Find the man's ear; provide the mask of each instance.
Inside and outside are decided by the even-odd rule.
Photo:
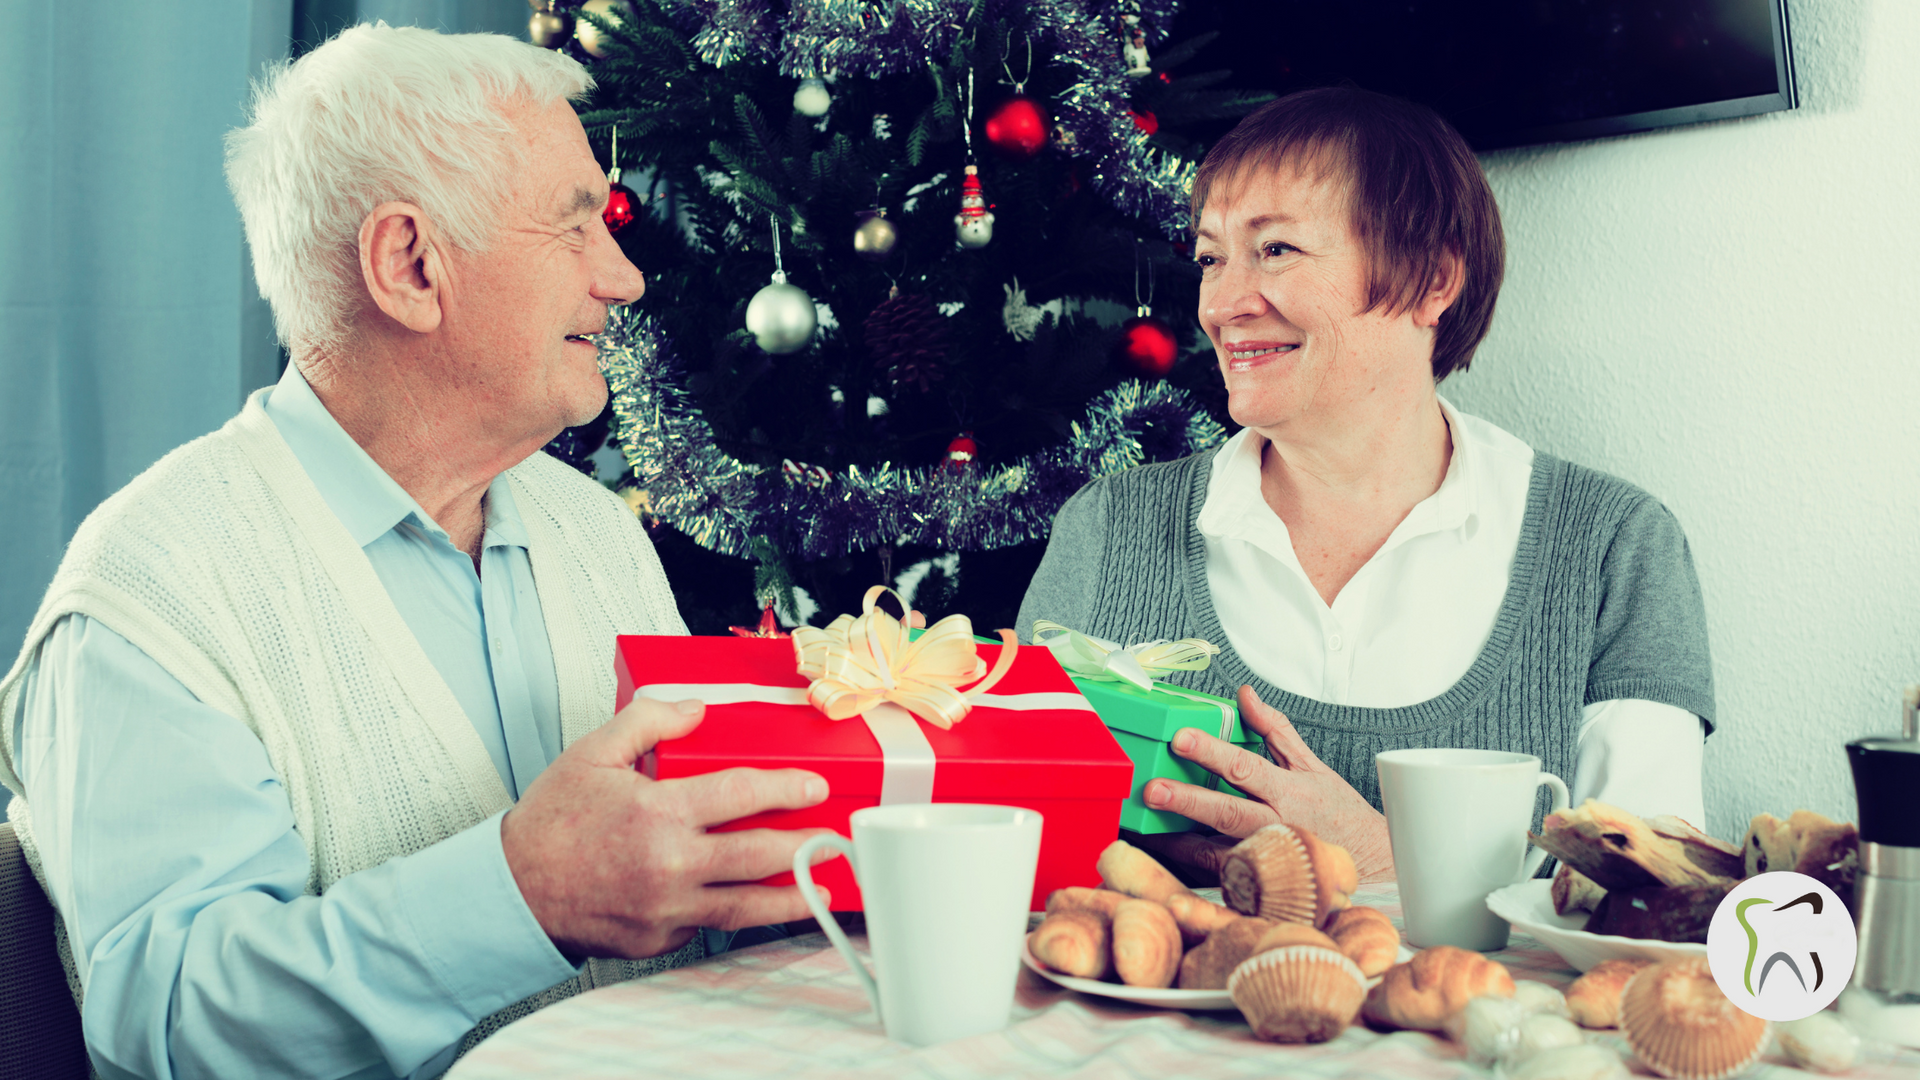
[[[422,208],[406,202],[387,202],[375,208],[362,223],[358,243],[363,280],[373,302],[388,316],[415,333],[430,333],[439,327],[442,317],[442,290],[446,284],[446,266],[438,244],[432,243],[432,229]]]
[[[1423,327],[1436,327],[1441,315],[1457,301],[1464,285],[1464,262],[1457,252],[1447,251],[1442,253],[1435,275],[1417,299],[1413,311],[1415,325]]]

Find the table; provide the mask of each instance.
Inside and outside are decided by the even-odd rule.
[[[858,983],[823,934],[815,933],[715,957],[705,963],[586,993],[550,1007],[502,1029],[454,1065],[448,1080],[523,1080],[528,1077],[611,1078],[697,1077],[707,1080],[822,1077],[963,1080],[1024,1076],[1180,1078],[1298,1077],[1431,1080],[1492,1077],[1446,1038],[1418,1032],[1376,1033],[1356,1024],[1332,1042],[1314,1046],[1281,1046],[1255,1040],[1237,1013],[1188,1013],[1148,1009],[1061,989],[1022,969],[1009,1028],[924,1049],[889,1042]],[[1577,975],[1549,947],[1517,932],[1506,949],[1490,954],[1520,979],[1532,979],[1564,989]],[[1870,1045],[1851,1080],[1913,1080],[1920,1075],[1920,1052]],[[1379,908],[1401,925],[1397,890],[1390,884],[1362,887],[1354,902]],[[1774,1050],[1744,1080],[1782,1080],[1816,1076],[1793,1068]],[[1595,1033],[1632,1061],[1617,1032]],[[854,936],[855,945],[865,955],[865,937]]]

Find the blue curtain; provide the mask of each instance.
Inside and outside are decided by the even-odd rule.
[[[253,286],[239,220],[222,178],[223,134],[243,122],[248,84],[267,62],[310,47],[349,23],[379,19],[452,31],[489,30],[523,37],[529,10],[524,0],[202,0],[190,4],[134,2],[79,7],[40,0],[0,0],[0,201],[0,672],[8,668],[76,525],[104,499],[172,449],[223,424],[251,390],[276,380],[281,364],[268,310]]]
[[[223,134],[243,121],[248,84],[266,62],[308,49],[349,23],[377,20],[457,31],[489,30],[523,37],[530,8],[523,0],[201,0],[191,5],[139,2],[79,8],[36,0],[0,0],[0,225],[0,610],[0,671],[10,663],[73,530],[97,504],[171,449],[225,423],[248,392],[277,378],[281,363],[268,310],[253,287],[240,224],[221,175]]]

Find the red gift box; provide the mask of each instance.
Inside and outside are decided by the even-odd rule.
[[[1042,910],[1047,896],[1058,887],[1098,885],[1097,855],[1117,837],[1121,804],[1130,792],[1133,764],[1047,649],[1024,647],[986,700],[1026,694],[1071,695],[1081,708],[1012,709],[981,702],[948,731],[915,719],[935,754],[931,801],[1015,805],[1041,813],[1044,821],[1032,910]],[[739,684],[780,688],[790,697],[806,688],[791,640],[673,636],[620,636],[617,644],[618,708],[625,707],[640,686],[727,686],[732,693],[712,692],[704,720],[689,736],[659,743],[641,765],[648,776],[666,780],[740,767],[807,769],[826,777],[831,795],[821,804],[801,810],[770,811],[730,823],[721,829],[825,827],[850,836],[849,814],[879,804],[885,768],[879,743],[861,716],[834,722],[807,704],[711,703],[718,698],[739,696]],[[830,892],[833,911],[861,911],[861,897],[845,858],[816,867],[813,878]],[[979,656],[991,669],[1003,645],[979,644]],[[793,883],[790,871],[765,880],[770,886]]]

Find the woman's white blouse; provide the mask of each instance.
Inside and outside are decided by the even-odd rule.
[[[1442,398],[1440,406],[1452,432],[1453,452],[1440,489],[1416,506],[1328,606],[1298,563],[1286,524],[1267,505],[1260,489],[1260,462],[1265,440],[1250,428],[1237,433],[1215,455],[1206,499],[1196,524],[1205,538],[1209,592],[1229,642],[1258,676],[1290,692],[1334,704],[1393,709],[1426,701],[1448,690],[1467,672],[1485,646],[1505,595],[1522,525],[1534,456],[1532,448],[1489,422],[1460,413]],[[1591,796],[1643,816],[1672,814],[1705,828],[1702,788],[1703,729],[1697,717],[1665,703],[1626,698],[1586,706],[1571,791],[1574,805]]]

